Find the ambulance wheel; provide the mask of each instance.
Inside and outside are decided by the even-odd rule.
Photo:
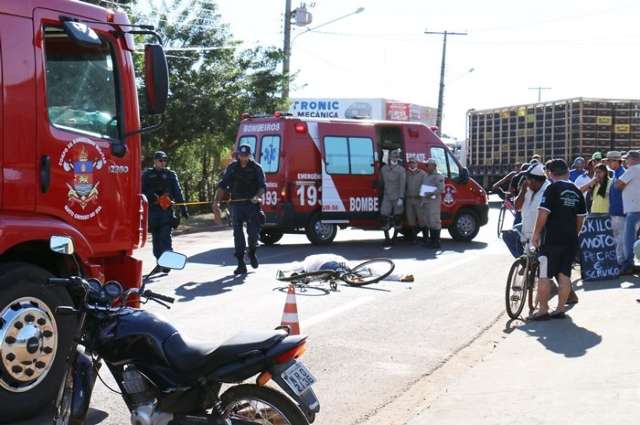
[[[283,236],[283,232],[272,230],[262,230],[260,233],[260,240],[263,244],[268,245],[272,245],[280,241]]]
[[[314,215],[310,220],[306,227],[306,236],[311,243],[315,245],[328,245],[332,243],[336,236],[337,232],[337,224],[332,224],[322,223],[318,215]]]
[[[471,210],[461,210],[456,216],[448,230],[453,239],[457,241],[468,242],[472,241],[478,234],[480,227],[480,221],[477,215]]]
[[[65,370],[65,357],[71,344],[76,325],[74,316],[56,316],[55,311],[58,306],[73,306],[72,300],[64,288],[44,288],[44,284],[51,274],[42,268],[22,263],[11,263],[0,266],[0,422],[12,423],[20,419],[31,417],[38,412],[46,411],[52,404],[58,394]]]

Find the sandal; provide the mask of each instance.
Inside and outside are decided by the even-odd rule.
[[[547,313],[543,313],[545,314],[534,314],[530,316],[529,317],[527,320],[536,321],[546,321],[550,320],[551,316]]]

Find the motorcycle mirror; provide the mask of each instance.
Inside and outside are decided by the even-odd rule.
[[[65,236],[51,236],[50,241],[50,250],[57,253],[65,255],[73,255],[75,251],[73,242],[72,238]]]
[[[172,251],[165,251],[159,258],[157,263],[159,268],[164,268],[176,270],[183,270],[186,264],[187,257],[183,254]]]

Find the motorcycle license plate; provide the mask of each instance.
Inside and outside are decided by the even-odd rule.
[[[302,363],[296,362],[284,371],[281,376],[294,393],[299,396],[308,390],[316,381],[316,380],[307,368]]]

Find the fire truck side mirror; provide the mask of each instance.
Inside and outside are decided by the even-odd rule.
[[[102,45],[102,41],[97,34],[87,25],[83,23],[68,20],[63,23],[64,32],[78,45],[89,47],[100,46]]]
[[[74,246],[73,240],[69,237],[65,236],[51,236],[50,241],[50,250],[57,253],[65,255],[73,255],[75,251]]]
[[[165,111],[167,103],[169,84],[168,67],[166,57],[162,46],[158,44],[147,44],[145,47],[145,83],[146,89],[147,111],[150,114],[161,114]]]

